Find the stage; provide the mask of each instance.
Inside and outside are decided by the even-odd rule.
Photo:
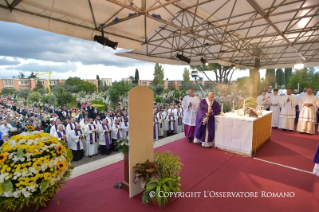
[[[183,138],[162,146],[155,148],[155,152],[167,150],[179,154],[184,165],[181,174],[182,192],[201,192],[200,197],[192,198],[172,198],[169,204],[162,208],[152,205],[145,206],[141,202],[141,194],[130,199],[128,194],[123,190],[114,189],[112,185],[123,180],[123,160],[69,180],[64,189],[56,195],[59,200],[59,206],[55,201],[51,201],[45,212],[66,211],[158,211],[275,211],[319,211],[319,178],[311,173],[313,168],[312,157],[319,142],[319,135],[316,128],[316,135],[300,134],[296,132],[284,132],[278,129],[273,129],[271,138],[256,154],[253,158],[237,155],[220,150],[203,148],[199,144],[189,143]],[[257,192],[258,197],[227,197],[209,197],[207,191],[222,192]],[[268,192],[290,192],[294,197],[279,198],[275,197],[261,197]],[[203,196],[206,190],[206,197]]]

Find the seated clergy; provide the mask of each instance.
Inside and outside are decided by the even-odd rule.
[[[81,159],[82,159],[83,155],[83,145],[82,140],[84,140],[84,135],[81,129],[81,125],[79,124],[77,124],[74,130],[70,132],[69,149],[72,150],[73,157],[73,161],[77,161]]]
[[[67,136],[66,130],[63,128],[63,124],[60,124],[58,125],[58,130],[55,132],[54,136],[57,137],[59,140],[61,140],[67,144],[66,148],[68,148],[68,140],[70,140],[70,137],[69,136]],[[67,134],[70,135],[70,132]],[[68,138],[69,137],[69,139]]]
[[[159,121],[156,113],[154,113],[153,122],[153,135],[154,141],[157,141],[159,136]]]
[[[93,124],[93,120],[91,117],[89,120],[89,125],[88,123],[85,127],[84,134],[86,138],[86,150],[85,155],[89,157],[91,157],[97,154],[98,150],[97,133],[98,128],[97,126]]]
[[[107,123],[106,119],[105,118],[100,126],[99,124],[99,131],[98,129],[99,135],[99,140],[100,150],[99,150],[101,155],[107,155],[111,153],[112,149],[112,137],[111,128]]]

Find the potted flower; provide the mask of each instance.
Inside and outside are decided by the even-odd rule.
[[[49,201],[55,196],[55,194],[70,177],[73,168],[70,162],[73,156],[71,151],[65,148],[66,144],[54,137],[46,133],[35,132],[25,132],[11,137],[9,141],[5,142],[0,149],[0,209],[6,211],[35,211],[46,206]]]
[[[129,148],[129,141],[127,137],[124,137],[119,140],[120,141],[114,142],[115,148],[116,149],[121,152],[126,153],[124,152],[128,152]]]

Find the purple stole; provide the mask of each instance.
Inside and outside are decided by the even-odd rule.
[[[162,119],[162,114],[159,113],[159,119],[163,120]],[[160,127],[161,129],[162,127],[162,122],[161,120]]]
[[[105,140],[107,149],[108,149],[112,148],[110,147],[108,135],[110,133],[105,132],[104,135],[105,133]],[[102,124],[102,127],[104,131],[106,130],[105,126],[106,125]],[[109,130],[109,126],[107,125],[106,124],[107,130]]]
[[[80,141],[78,141],[77,144],[77,150],[80,150]],[[73,130],[75,131],[75,135],[78,136],[78,130],[77,129]],[[83,134],[82,131],[83,130],[79,130],[81,134]]]
[[[93,144],[93,135],[92,134],[94,133],[90,133],[90,144]],[[96,133],[95,131],[95,142],[97,142],[97,138]],[[91,131],[92,129],[92,128],[90,124],[88,126]],[[94,129],[96,129],[96,127],[93,123]]]
[[[101,123],[101,122],[97,120],[95,120],[95,124],[98,124],[98,121],[100,125]]]
[[[169,131],[171,131],[172,130],[171,127],[171,117],[175,118],[174,117],[174,115],[169,115]],[[174,132],[175,130],[175,124],[173,124],[173,130]]]
[[[119,130],[118,130],[117,137],[118,141],[120,139]],[[115,125],[117,129],[118,129],[118,127],[116,123]]]
[[[127,127],[127,122],[125,120],[124,123],[125,127]],[[126,131],[126,136],[128,136],[128,131]]]
[[[57,134],[59,138],[63,138],[62,137],[64,135],[66,134],[64,129],[63,128],[63,135],[61,133],[60,131],[57,131]],[[68,147],[68,142],[66,138],[65,141],[67,145],[66,147]]]
[[[70,121],[69,126],[70,124],[70,129],[73,130],[73,125]]]
[[[107,117],[105,120],[106,120],[107,124],[109,124]]]
[[[178,117],[178,125],[182,125],[182,118]],[[177,111],[177,115],[180,116],[181,114],[182,113],[178,113]]]
[[[153,132],[154,136],[154,139],[156,139],[156,134],[155,136],[156,132],[156,127],[154,126],[158,125],[154,122],[158,122],[158,118],[153,118],[154,125],[153,126],[154,134]],[[159,130],[159,129],[158,128],[158,130]]]
[[[56,124],[55,123],[55,126],[56,132],[58,128]]]

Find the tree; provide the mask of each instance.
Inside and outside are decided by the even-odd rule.
[[[78,77],[69,77],[65,82],[65,84],[73,86],[74,85],[78,85],[82,83],[84,81],[82,80]]]
[[[266,69],[265,79],[265,83],[268,87],[269,86],[275,87],[276,78],[275,69]]]
[[[51,105],[55,106],[57,101],[56,100],[56,96],[55,95],[51,95],[50,97],[49,95],[48,104]]]
[[[139,72],[137,68],[135,71],[134,83],[138,85],[139,81]]]
[[[44,88],[37,89],[37,91],[42,95],[44,95],[46,92]]]
[[[105,83],[105,85],[102,85],[98,87],[98,90],[101,92],[105,92],[109,89],[109,85],[108,87]]]
[[[258,69],[251,69],[249,70],[250,74],[250,78],[249,76],[250,80],[249,85],[250,86],[249,90],[250,92],[249,91],[250,96],[255,97],[253,98],[257,98],[258,94],[258,90],[260,81],[260,74]]]
[[[130,78],[131,83],[135,83],[135,80],[133,76],[129,76],[129,80]]]
[[[38,102],[41,96],[39,92],[35,91],[31,92],[28,96],[28,100],[30,100],[32,102]]]
[[[41,81],[39,80],[37,80],[35,88],[34,87],[33,91],[38,91],[40,89],[44,88],[44,87]]]
[[[319,90],[319,83],[318,85],[319,77],[319,73],[315,72],[316,71],[312,68],[305,68],[303,69],[294,71],[289,79],[289,81],[287,84],[286,88],[297,89],[298,87],[298,82],[299,84],[299,89],[302,90],[303,88],[307,88],[309,87],[317,91]]]
[[[162,85],[157,85],[152,88],[152,89],[154,93],[158,95],[162,94],[164,90],[164,86]]]
[[[96,75],[96,79],[98,80],[98,86],[102,85],[101,84],[101,81],[99,75]]]
[[[77,86],[79,90],[79,91],[92,92],[97,91],[97,88],[95,84],[89,82],[83,81],[82,82],[82,83],[78,85]]]
[[[190,73],[189,69],[185,68],[184,67],[183,80],[183,84],[189,82],[190,82]]]
[[[290,78],[292,74],[292,68],[285,68],[285,84],[288,83]]]
[[[34,78],[36,78],[36,74],[32,71],[29,77],[28,76],[29,79]]]
[[[11,87],[4,87],[1,91],[1,95],[11,95],[15,93],[16,91],[16,89]]]
[[[25,78],[25,74],[23,72],[19,72],[18,77],[20,79],[24,79]]]
[[[59,94],[57,96],[57,103],[59,106],[63,106],[72,105],[76,104],[77,101],[75,95],[74,97],[71,93],[67,92],[59,92]]]
[[[110,99],[113,104],[117,104],[119,101],[120,97],[126,96],[128,92],[131,88],[130,83],[128,82],[122,81],[118,81],[120,82],[114,82],[112,85],[109,90]]]
[[[164,70],[161,65],[160,65],[157,63],[156,63],[154,68],[154,72],[153,77],[154,75],[153,84],[154,86],[159,85],[164,85]]]
[[[277,69],[276,72],[276,81],[278,86],[281,87],[283,85],[285,85],[285,77],[284,73],[282,69]]]
[[[17,95],[22,98],[25,98],[25,100],[32,91],[28,88],[27,89],[23,89],[17,92]]]
[[[181,85],[181,90],[190,90],[188,89],[193,88],[194,90],[198,90],[198,86],[193,84],[194,83],[188,82],[183,82],[182,87]]]

